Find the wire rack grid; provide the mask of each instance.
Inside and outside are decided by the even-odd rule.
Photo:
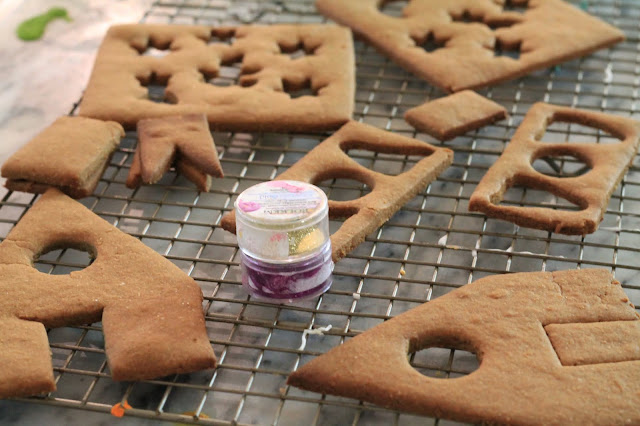
[[[639,118],[640,62],[640,6],[631,0],[575,3],[625,31],[627,41],[584,58],[481,91],[486,96],[507,107],[511,118],[446,143],[455,151],[454,164],[335,267],[333,287],[323,297],[288,305],[275,305],[250,299],[240,286],[236,238],[217,226],[222,215],[231,208],[235,197],[248,186],[274,178],[328,135],[213,133],[226,177],[215,180],[211,192],[199,193],[186,179],[171,172],[160,183],[131,190],[124,185],[136,144],[136,132],[128,132],[93,196],[80,202],[123,231],[133,235],[184,270],[198,282],[203,290],[207,329],[220,363],[216,370],[132,383],[116,383],[110,379],[100,324],[48,330],[58,390],[45,397],[0,402],[0,410],[25,402],[108,413],[113,405],[125,399],[134,407],[125,413],[133,425],[161,421],[204,424],[450,424],[454,422],[407,415],[353,400],[302,391],[285,385],[286,376],[302,364],[387,319],[484,276],[513,272],[598,267],[611,269],[636,307],[640,302],[637,256],[640,238],[640,163],[637,159],[613,195],[599,231],[588,236],[566,236],[523,228],[467,211],[468,200],[478,181],[499,155],[532,103],[542,101]],[[356,44],[357,80],[355,120],[432,143],[438,142],[406,125],[402,117],[407,109],[444,94],[400,68],[359,40]],[[252,21],[264,23],[325,23],[309,0],[278,2],[249,2],[182,0],[155,2],[142,21],[152,23],[232,25]],[[411,355],[412,365],[424,374],[445,379],[468,374],[479,366],[474,354],[448,348],[433,348]],[[3,239],[38,197],[2,189],[0,193],[0,235]],[[87,266],[88,254],[69,249],[46,253],[35,263],[39,271],[62,275]],[[603,132],[575,124],[552,123],[542,140],[610,143],[616,140]],[[396,174],[413,166],[415,157],[352,151],[348,154],[365,166],[387,174]],[[521,188],[511,188],[504,202],[517,205],[570,209],[576,207],[547,193]],[[321,184],[332,200],[354,199],[369,191],[361,182],[336,178]],[[573,157],[537,161],[535,168],[544,173],[561,176],[585,172],[585,165]],[[224,67],[212,84],[235,84],[239,71],[237,66]],[[332,325],[324,335],[311,335],[302,343],[303,330]],[[398,15],[404,2],[388,3],[385,12]],[[162,87],[149,87],[150,97],[162,100]],[[331,221],[333,231],[341,222]]]

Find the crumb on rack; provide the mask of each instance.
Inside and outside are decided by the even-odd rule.
[[[297,349],[301,351],[305,348],[307,340],[307,335],[324,335],[324,333],[329,331],[333,328],[331,324],[328,325],[323,327],[319,327],[314,329],[307,329],[303,330],[301,346]]]
[[[126,399],[121,402],[114,405],[112,407],[110,411],[111,415],[112,415],[119,418],[123,417],[125,413],[125,411],[132,408],[130,404],[129,404],[126,400]]]

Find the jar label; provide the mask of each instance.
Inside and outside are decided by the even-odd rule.
[[[243,212],[245,216],[254,221],[269,224],[302,220],[312,216],[324,207],[326,198],[321,190],[314,186],[301,182],[281,180],[268,182],[249,188],[240,195],[237,201],[237,208]]]

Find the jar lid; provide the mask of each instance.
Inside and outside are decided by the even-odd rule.
[[[330,240],[328,213],[328,200],[324,192],[315,186],[304,182],[282,180],[261,183],[247,189],[239,195],[235,203],[236,213],[236,233],[240,249],[245,253],[261,261],[281,263],[296,262],[316,256]]]
[[[239,195],[235,203],[236,215],[238,219],[255,227],[265,229],[290,230],[304,226],[308,226],[323,219],[328,211],[328,201],[324,192],[316,186],[303,182],[287,180],[277,180],[258,184],[247,189]]]

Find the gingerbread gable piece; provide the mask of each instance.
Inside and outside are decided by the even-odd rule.
[[[562,0],[409,0],[400,17],[389,16],[379,11],[379,6],[394,0],[317,0],[316,5],[321,13],[339,23],[347,26],[401,66],[442,89],[453,92],[487,86],[522,76],[539,69],[580,57],[623,40],[624,36],[621,31]],[[524,8],[522,13],[512,9]]]
[[[49,346],[45,327],[50,328],[91,323],[101,319],[105,338],[105,349],[112,377],[116,380],[137,380],[215,367],[215,357],[205,329],[201,291],[197,284],[177,267],[136,239],[123,233],[56,189],[50,189],[30,209],[0,245],[0,397],[25,396],[54,390],[55,386]],[[83,270],[64,275],[50,275],[39,272],[32,265],[39,254],[61,247],[72,247],[89,251],[96,260]]]
[[[289,377],[288,383],[304,389],[360,399],[395,409],[474,423],[509,424],[640,424],[640,320],[622,289],[606,270],[589,269],[555,272],[519,273],[484,278],[411,310],[365,332],[304,365]],[[412,368],[407,358],[408,354],[439,345],[475,352],[481,362],[479,368],[467,376],[449,379],[427,377]]]

